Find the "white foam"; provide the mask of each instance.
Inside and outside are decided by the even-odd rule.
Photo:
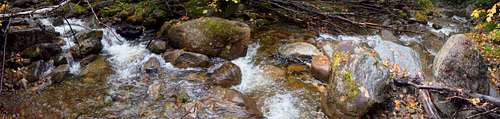
[[[239,58],[232,61],[235,64],[241,69],[242,73],[242,80],[240,84],[234,87],[233,88],[243,93],[246,93],[251,92],[258,89],[262,89],[262,88],[270,85],[273,83],[272,79],[268,76],[266,76],[264,72],[260,66],[256,65],[253,64],[253,58],[256,56],[257,50],[260,47],[259,44],[251,44],[248,49],[247,51],[247,55],[244,57]]]
[[[268,118],[269,119],[296,119],[300,118],[300,112],[296,106],[294,105],[299,102],[297,98],[290,93],[285,93],[283,94],[278,94],[274,96],[270,97],[265,100],[264,105],[265,105],[262,110],[264,110],[264,116]]]

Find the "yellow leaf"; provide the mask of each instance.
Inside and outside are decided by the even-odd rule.
[[[479,106],[480,101],[481,102],[479,98],[475,98],[467,100],[474,105]]]

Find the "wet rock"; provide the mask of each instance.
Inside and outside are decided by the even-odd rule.
[[[383,101],[386,94],[385,90],[388,85],[388,78],[389,74],[387,69],[383,68],[382,64],[377,62],[377,56],[373,56],[368,49],[366,50],[351,41],[342,41],[336,44],[331,61],[332,71],[326,87],[326,93],[324,93],[324,98],[321,99],[323,103],[322,104],[325,113],[331,117],[334,115],[338,116],[355,117],[359,117],[365,114],[372,105]]]
[[[21,51],[25,49],[33,46],[37,44],[46,43],[56,43],[61,39],[58,39],[55,31],[53,30],[40,28],[38,25],[34,24],[33,25],[34,21],[23,19],[13,20],[11,24],[10,32],[8,34],[7,51]],[[0,42],[0,46],[1,44],[3,47],[3,42]]]
[[[286,70],[280,68],[272,65],[266,65],[264,66],[263,67],[264,73],[268,76],[272,77],[274,79],[283,79],[283,80],[285,79],[287,74]]]
[[[210,93],[209,97],[211,97],[206,100],[208,101],[203,101],[204,107],[208,107],[215,106],[215,108],[207,108],[209,112],[217,112],[221,110],[215,110],[213,109],[225,108],[232,111],[238,113],[222,113],[218,116],[224,117],[243,118],[258,118],[262,116],[262,115],[259,110],[256,106],[256,104],[251,98],[247,97],[246,97],[239,92],[235,90],[223,88],[221,87],[215,87],[211,89],[210,88],[209,94]],[[220,103],[220,105],[218,104],[216,103]]]
[[[311,70],[315,77],[316,78],[322,81],[328,81],[331,69],[331,65],[330,61],[328,57],[324,55],[316,55],[312,57],[311,68],[313,70]]]
[[[305,56],[321,55],[321,53],[316,46],[313,45],[305,42],[297,42],[293,43],[287,44],[279,48],[279,53],[285,57],[290,58],[288,57]]]
[[[153,40],[148,48],[151,52],[160,54],[166,51],[167,47],[167,42],[162,40]]]
[[[383,29],[385,30],[381,30],[380,35],[383,40],[395,42],[399,42],[399,38],[394,35],[391,31],[387,30]]]
[[[469,90],[472,92],[484,94],[488,94],[489,90],[489,81],[487,78],[488,73],[487,69],[488,69],[474,42],[471,41],[468,37],[463,34],[458,34],[450,37],[439,52],[434,60],[433,73],[435,80],[431,82],[433,85],[444,86]],[[449,104],[452,102],[442,103],[447,98],[436,93],[433,96],[436,105],[438,109],[442,111],[444,116],[451,116],[458,108],[460,104]]]
[[[159,73],[161,66],[160,61],[156,58],[153,57],[149,59],[143,66],[143,69],[147,72],[145,73],[151,74],[155,74]]]
[[[101,40],[103,36],[103,31],[98,30],[94,30],[94,31],[87,32],[85,33],[81,33],[76,36],[77,38],[77,44],[70,49],[73,56],[77,58],[82,58],[88,55],[93,54],[99,54],[103,47]]]
[[[228,88],[232,86],[237,85],[241,83],[241,76],[242,76],[240,68],[236,65],[231,62],[224,62],[215,65],[209,68],[210,77],[209,80],[212,83],[223,87]]]
[[[89,83],[104,81],[106,80],[106,78],[114,72],[111,66],[104,56],[98,56],[94,61],[90,63],[82,70],[81,75],[82,78],[84,82]]]
[[[62,51],[61,47],[54,43],[44,43],[40,44],[37,44],[33,46],[23,50],[21,54],[23,55],[20,55],[24,58],[28,58],[34,60],[42,59],[47,60],[61,53]]]
[[[309,70],[309,67],[305,65],[297,64],[292,64],[287,66],[287,71],[290,73],[300,73],[305,72]]]
[[[161,91],[163,88],[162,89],[163,85],[164,87],[163,82],[160,81],[162,80],[155,80],[155,82],[152,82],[154,83],[150,85],[147,92],[150,98],[154,99],[155,100],[159,99],[161,95]]]
[[[438,30],[444,27],[442,27],[442,26],[436,23],[432,24],[432,26],[433,28]]]
[[[66,57],[65,58],[64,54],[59,54],[61,55],[58,55],[53,58],[54,60],[54,65],[57,66],[61,65],[66,64],[68,63]]]
[[[45,72],[51,68],[51,64],[42,60],[38,60],[30,64],[27,69],[27,75],[26,73],[25,77],[29,82],[33,82],[37,81],[41,78],[45,76]]]
[[[64,81],[65,80],[70,79],[74,77],[74,75],[70,73],[70,65],[64,64],[66,65],[61,65],[56,67],[51,73],[52,74],[49,74],[51,80],[55,82],[53,83],[59,83]]]
[[[174,26],[168,31],[169,43],[172,43],[173,47],[185,49],[187,51],[195,52],[215,57],[221,57],[225,59],[234,59],[245,55],[247,47],[250,41],[250,33],[251,29],[244,23],[236,21],[232,21],[220,18],[212,17],[205,17],[197,19],[188,21]]]
[[[376,39],[378,38],[373,38],[373,43],[371,46],[380,57],[382,61],[386,61],[390,64],[397,64],[402,70],[407,72],[410,76],[415,76],[421,72],[421,68],[419,56],[414,50],[408,47],[400,45],[390,41],[380,40]]]
[[[92,54],[87,56],[81,60],[80,61],[80,65],[82,66],[86,66],[87,65],[93,61],[99,56],[95,54]]]
[[[180,50],[174,50],[176,51],[167,52],[163,54],[163,58],[167,61],[168,61],[173,65],[176,67],[180,68],[197,67],[208,67],[209,65],[209,59],[206,55],[190,52],[188,52]]]
[[[56,17],[51,19],[52,21],[52,25],[55,26],[59,26],[64,24],[65,22],[63,18],[61,17]]]
[[[116,32],[122,36],[123,37],[129,40],[131,40],[139,38],[143,33],[143,28],[139,27],[140,26],[135,26],[128,24],[121,24],[123,25],[118,25],[117,30],[116,28]]]

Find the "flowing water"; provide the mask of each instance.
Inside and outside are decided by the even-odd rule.
[[[242,110],[238,103],[228,101],[220,96],[217,92],[232,92],[228,89],[211,88],[202,81],[194,80],[185,80],[190,76],[204,72],[208,69],[194,68],[188,68],[182,69],[174,67],[161,56],[150,52],[146,48],[147,42],[138,42],[143,40],[130,41],[120,36],[112,28],[90,29],[86,23],[78,19],[69,19],[68,23],[54,27],[64,40],[65,45],[61,46],[73,74],[78,74],[86,67],[80,66],[79,60],[74,60],[68,50],[75,45],[73,32],[79,33],[94,30],[102,30],[104,34],[102,39],[103,49],[100,55],[104,56],[111,66],[114,73],[102,80],[91,83],[85,83],[77,79],[66,81],[62,84],[52,86],[38,94],[25,94],[29,97],[10,97],[5,100],[12,100],[21,99],[10,105],[20,113],[33,114],[42,114],[46,117],[90,117],[94,116],[112,118],[124,117],[129,118],[223,118],[235,116],[247,116],[248,114],[238,110]],[[260,43],[256,42],[249,45],[246,56],[231,61],[242,70],[242,79],[241,84],[230,88],[255,101],[256,106],[265,118],[278,119],[327,118],[321,111],[319,101],[320,95],[318,91],[308,89],[307,86],[316,85],[320,82],[311,77],[307,80],[299,81],[301,85],[307,85],[299,88],[289,88],[290,81],[280,80],[266,74],[262,64],[255,63],[255,59],[259,53]],[[381,59],[399,64],[407,70],[413,73],[421,72],[422,66],[420,57],[428,49],[416,50],[407,45],[414,43],[421,44],[425,39],[420,36],[403,35],[399,36],[402,45],[381,39],[379,35],[363,36],[355,36],[319,34],[316,41],[350,40],[359,43],[365,43],[379,54]],[[452,26],[432,31],[448,35],[458,31]],[[332,56],[333,48],[329,47],[321,48],[327,55]],[[152,68],[154,73],[150,73],[151,67],[144,67],[149,63],[153,62]],[[44,24],[52,25],[48,20],[44,20]]]

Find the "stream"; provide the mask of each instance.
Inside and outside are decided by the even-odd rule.
[[[242,77],[241,84],[227,89],[211,88],[202,81],[191,80],[190,76],[196,76],[201,72],[205,72],[210,69],[198,68],[176,68],[164,59],[161,55],[152,53],[146,48],[148,42],[143,40],[128,40],[122,37],[113,28],[91,29],[89,24],[80,19],[68,19],[68,23],[54,27],[66,43],[61,47],[69,65],[71,73],[77,75],[83,73],[84,67],[70,55],[69,50],[75,44],[73,32],[87,32],[91,30],[103,30],[103,37],[101,41],[103,48],[100,54],[111,67],[113,73],[102,79],[96,79],[70,80],[48,87],[42,91],[33,93],[26,92],[12,96],[1,97],[0,100],[8,100],[13,102],[5,105],[21,115],[37,115],[32,118],[92,118],[96,117],[115,118],[240,118],[250,117],[250,113],[242,111],[241,102],[233,101],[234,98],[249,99],[255,101],[255,106],[266,119],[322,119],[328,117],[321,111],[320,102],[320,92],[310,88],[323,83],[313,77],[305,75],[298,83],[280,79],[269,75],[266,62],[256,63],[256,57],[262,55],[259,49],[265,44],[257,40],[249,45],[246,56],[235,59],[231,61],[241,69]],[[398,42],[382,40],[381,35],[352,36],[340,35],[319,34],[314,38],[315,42],[351,41],[359,43],[365,43],[380,55],[380,59],[399,64],[412,74],[429,72],[426,66],[432,63],[432,58],[438,51],[441,46],[434,46],[434,41],[428,42],[425,36],[417,36],[404,34],[397,36]],[[438,30],[432,28],[432,22],[425,26],[431,33],[442,34],[446,37],[452,34],[460,32],[460,26],[451,23]],[[331,55],[333,49],[326,45],[320,49]],[[52,25],[49,19],[44,19],[44,25]],[[232,94],[233,98],[226,100],[226,94]],[[267,60],[279,60],[271,58]]]

